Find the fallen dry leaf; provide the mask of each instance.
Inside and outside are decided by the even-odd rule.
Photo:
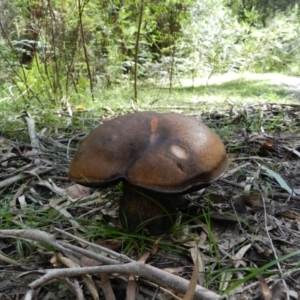
[[[66,188],[68,194],[71,198],[75,199],[89,196],[90,194],[90,188],[77,184],[74,184]]]

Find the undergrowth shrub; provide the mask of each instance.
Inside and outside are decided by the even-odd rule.
[[[230,9],[224,6],[222,2],[217,0],[208,0],[206,1],[198,1],[194,3],[190,10],[190,22],[184,26],[184,35],[180,47],[182,54],[188,56],[189,59],[187,69],[193,72],[197,75],[210,74],[216,72],[224,72],[228,71],[229,65],[234,63],[235,55],[235,45],[243,35],[245,30],[237,21],[236,17],[232,13]]]
[[[259,28],[249,25],[249,22],[238,22],[238,16],[233,14],[230,8],[224,6],[222,2],[215,0],[206,0],[208,1],[195,2],[190,11],[190,22],[185,24],[184,29],[184,33],[181,43],[178,47],[177,55],[186,58],[183,63],[185,71],[197,75],[206,75],[210,76],[214,73],[221,73],[229,71],[242,72],[240,71],[261,72],[285,72],[295,74],[299,74],[299,67],[300,49],[299,45],[300,39],[300,25],[299,8],[297,5],[290,8],[283,12],[279,12],[269,19],[265,28]],[[248,16],[247,20],[258,18],[258,11],[247,12]]]
[[[277,13],[272,20],[269,20],[267,27],[260,29],[253,29],[243,44],[242,43],[239,55],[247,60],[249,69],[258,72],[285,72],[295,74],[299,74],[300,45],[300,22],[299,13],[297,7],[295,7],[283,12]]]
[[[86,1],[47,1],[3,0],[6,9],[5,13],[0,11],[1,28],[0,49],[0,81],[4,94],[31,104],[35,101],[49,107],[63,106],[66,99],[71,99],[74,105],[78,99],[94,99],[96,92],[126,84],[132,86],[139,15],[143,12],[143,18],[139,40],[138,65],[138,80],[151,79],[146,82],[155,85],[167,77],[171,87],[174,76],[210,76],[215,73],[252,71],[257,72],[283,71],[295,74],[299,73],[300,43],[299,7],[296,5],[276,14],[266,21],[266,26],[262,28],[251,26],[249,20],[259,18],[258,11],[253,10],[246,12],[248,22],[242,22],[236,13],[222,1],[216,0],[194,1],[190,0],[182,1],[176,0],[167,2],[158,0],[145,2],[145,8],[141,9],[141,2],[107,1],[98,2]],[[30,63],[25,64],[26,59],[30,61],[30,51],[33,55]]]

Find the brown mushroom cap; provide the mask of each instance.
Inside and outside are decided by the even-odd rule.
[[[200,121],[192,117],[174,113],[140,112],[117,117],[104,123],[90,133],[82,142],[69,168],[69,178],[74,181],[83,185],[100,186],[126,179],[131,184],[162,193],[182,193],[211,183],[219,178],[226,170],[228,166],[228,160],[225,148],[221,140],[217,134]]]

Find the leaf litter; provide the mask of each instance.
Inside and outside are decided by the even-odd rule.
[[[67,177],[68,164],[80,140],[86,133],[80,133],[73,137],[62,131],[49,136],[45,135],[46,129],[37,134],[31,115],[25,116],[31,144],[9,140],[4,136],[0,137],[0,193],[2,198],[0,239],[1,295],[13,298],[18,295],[43,299],[47,297],[63,299],[126,299],[126,289],[130,299],[213,299],[223,299],[223,293],[230,299],[299,299],[300,287],[299,249],[300,245],[300,174],[299,167],[300,146],[299,105],[262,104],[263,105],[232,109],[226,112],[220,111],[201,116],[204,122],[216,130],[224,140],[231,162],[228,171],[223,178],[206,189],[190,194],[178,208],[180,212],[180,223],[174,231],[156,239],[123,233],[118,217],[118,200],[120,196],[118,187],[99,190],[86,188],[70,182]],[[104,273],[100,276],[86,274],[75,277],[55,276],[55,282],[46,285],[46,281],[39,285],[34,282],[47,276],[48,272],[57,268],[82,269],[113,264],[122,268],[135,263],[139,266],[150,266],[186,280],[185,290],[166,285],[163,281],[155,282],[155,273],[148,277],[142,276],[142,271],[127,276],[125,271]],[[205,298],[198,285],[205,287]],[[30,233],[21,230],[37,230]],[[66,288],[57,289],[59,284]],[[87,282],[82,287],[81,280]],[[22,231],[10,231],[17,228]],[[187,288],[192,285],[192,291]]]

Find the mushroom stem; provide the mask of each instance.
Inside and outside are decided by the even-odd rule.
[[[132,185],[127,182],[123,182],[123,195],[120,202],[120,209],[119,213],[120,219],[126,230],[130,232],[143,230],[145,227],[152,234],[161,234],[165,233],[175,225],[178,213],[175,204],[176,201],[179,196],[175,194],[168,194],[156,192]]]

